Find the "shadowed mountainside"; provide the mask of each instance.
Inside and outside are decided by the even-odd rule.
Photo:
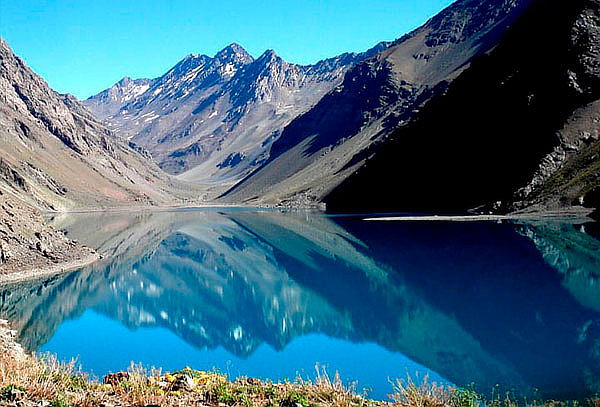
[[[371,147],[374,143],[385,139],[393,130],[406,124],[427,102],[440,93],[469,66],[473,59],[492,50],[503,36],[507,28],[527,4],[526,0],[465,0],[457,2],[441,12],[422,27],[403,37],[373,58],[358,64],[347,73],[341,85],[323,97],[315,107],[292,122],[273,145],[269,160],[260,168],[225,194],[223,200],[229,202],[286,202],[303,204],[321,200],[337,185],[363,164],[364,160],[373,154]],[[347,205],[354,205],[351,199]]]
[[[332,210],[463,211],[478,207],[482,210],[504,212],[528,207],[551,208],[587,203],[593,206],[600,182],[598,151],[599,136],[597,126],[600,89],[600,2],[592,0],[546,0],[533,2],[525,13],[491,52],[480,56],[440,95],[429,102],[412,123],[397,130],[390,138],[375,149],[374,157],[324,199]]]

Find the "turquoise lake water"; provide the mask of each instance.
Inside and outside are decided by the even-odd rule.
[[[373,396],[384,400],[392,390],[392,381],[410,376],[460,386],[473,386],[484,395],[511,390],[516,397],[579,399],[600,392],[600,226],[591,222],[488,222],[466,223],[434,222],[368,222],[357,216],[328,216],[318,212],[210,209],[193,211],[62,215],[51,222],[74,239],[98,249],[105,257],[95,265],[49,279],[0,287],[0,317],[10,320],[27,349],[56,353],[62,359],[77,358],[83,370],[98,376],[126,369],[132,361],[173,371],[187,365],[204,370],[215,368],[231,377],[250,376],[276,380],[316,377],[316,364]]]

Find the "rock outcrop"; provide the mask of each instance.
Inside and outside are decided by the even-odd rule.
[[[59,273],[64,270],[84,265],[98,259],[96,252],[68,238],[61,232],[47,225],[43,218],[36,210],[5,192],[0,192],[0,282],[13,281],[17,278],[35,277],[37,275]],[[24,275],[22,272],[36,270],[35,275],[31,274]],[[16,272],[21,274],[12,275]]]

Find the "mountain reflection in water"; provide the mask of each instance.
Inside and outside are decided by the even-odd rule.
[[[479,392],[488,393],[497,384],[523,395],[562,398],[581,398],[600,390],[600,242],[593,236],[598,224],[575,225],[566,223],[424,223],[366,222],[357,217],[328,217],[320,213],[237,210],[176,211],[172,212],[81,214],[63,215],[53,220],[54,225],[67,231],[70,236],[103,252],[103,261],[76,272],[43,280],[0,287],[0,317],[9,319],[19,334],[20,341],[30,349],[57,352],[62,359],[79,355],[83,367],[99,375],[126,368],[130,359],[171,369],[190,364],[197,368],[217,367],[233,376],[241,374],[276,379],[294,376],[297,371],[310,376],[315,363],[322,363],[369,388],[373,397],[384,398],[392,389],[387,379],[419,374],[465,387],[474,382]]]

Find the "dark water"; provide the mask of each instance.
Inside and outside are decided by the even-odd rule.
[[[597,223],[522,223],[366,222],[357,217],[328,217],[320,213],[235,210],[208,210],[164,213],[71,215],[52,220],[56,226],[67,230],[70,236],[99,249],[106,256],[99,264],[47,280],[0,287],[0,317],[9,319],[18,331],[22,343],[30,349],[57,353],[62,360],[77,356],[84,369],[98,376],[127,368],[131,360],[171,370],[188,365],[198,369],[217,368],[232,377],[243,375],[275,379],[315,376],[315,365],[326,366],[331,375],[337,370],[345,381],[358,381],[358,389],[369,388],[371,396],[383,399],[392,391],[390,380],[429,375],[431,380],[475,388],[485,394],[512,389],[516,396],[544,398],[580,399],[600,391],[600,243]]]

